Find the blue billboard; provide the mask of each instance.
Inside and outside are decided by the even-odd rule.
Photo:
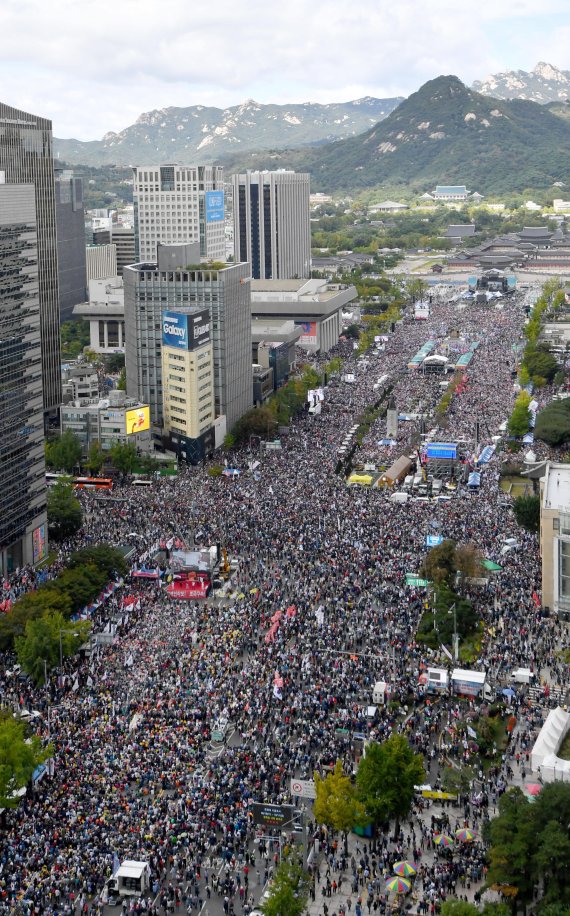
[[[223,189],[218,191],[207,191],[205,194],[205,205],[206,223],[208,223],[224,221],[225,216],[224,199],[224,193]]]
[[[183,313],[164,311],[162,317],[162,344],[166,346],[187,350],[189,349],[188,319],[188,315]]]

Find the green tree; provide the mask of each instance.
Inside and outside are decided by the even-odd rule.
[[[62,323],[60,330],[62,357],[67,360],[74,360],[79,356],[85,346],[88,346],[90,341],[90,329],[89,322],[81,318],[68,321]]]
[[[429,287],[426,281],[419,278],[410,278],[406,283],[406,291],[409,298],[414,302],[419,301],[424,299],[428,291]]]
[[[457,561],[456,546],[454,540],[446,539],[440,544],[430,549],[424,559],[419,573],[425,578],[437,584],[445,583],[449,584],[454,582],[457,569]]]
[[[534,883],[533,854],[536,848],[536,837],[533,825],[533,812],[531,804],[520,789],[516,788],[502,795],[499,801],[499,815],[490,822],[489,829],[490,846],[488,855],[489,869],[487,878],[490,885],[498,884],[513,890],[519,905],[526,906],[532,900]]]
[[[55,485],[49,488],[47,498],[47,506],[48,526],[50,537],[56,541],[68,539],[81,528],[83,515],[81,505],[75,495],[71,484],[63,480],[58,480]]]
[[[74,568],[87,565],[91,565],[95,567],[103,573],[107,580],[126,575],[128,569],[128,565],[121,551],[106,543],[80,549],[72,554],[69,561],[69,568]]]
[[[508,428],[511,435],[518,437],[522,437],[528,432],[530,421],[530,413],[529,409],[530,397],[526,391],[521,391],[516,399],[514,407],[508,422]]]
[[[24,634],[27,621],[38,618],[48,611],[61,613],[66,618],[70,616],[72,609],[71,602],[68,596],[45,585],[36,591],[27,593],[15,602],[9,613],[0,615],[0,651],[12,650],[16,636]]]
[[[117,389],[120,390],[126,391],[126,368],[123,367],[120,373],[119,379],[117,383]]]
[[[346,850],[348,834],[355,826],[363,826],[366,822],[366,814],[363,803],[358,800],[356,790],[349,776],[344,774],[341,761],[337,760],[333,771],[323,778],[316,771],[314,775],[316,794],[313,809],[314,815],[317,822],[326,825],[343,834]]]
[[[18,660],[22,667],[38,685],[44,683],[46,669],[50,671],[60,665],[60,639],[61,641],[61,653],[65,658],[73,655],[88,636],[91,624],[87,621],[70,622],[57,612],[47,612],[42,617],[31,620],[26,624],[25,635],[16,637],[15,646]]]
[[[282,861],[276,871],[274,876],[269,885],[269,897],[263,905],[264,916],[301,916],[305,913],[311,880],[309,875],[303,869],[298,857],[293,849]]]
[[[460,768],[452,767],[444,767],[442,774],[442,786],[444,791],[458,795],[467,793],[468,792],[475,777],[475,773],[472,767],[465,766]]]
[[[71,474],[79,464],[81,459],[82,450],[80,441],[70,430],[66,430],[61,436],[58,436],[46,443],[45,451],[46,465],[51,469],[57,471],[64,471]]]
[[[381,744],[374,742],[368,745],[357,772],[356,781],[359,796],[374,824],[378,825],[388,820],[395,819],[394,836],[398,836],[400,821],[408,815],[414,799],[414,787],[423,783],[425,779],[425,774],[422,756],[414,752],[405,737],[394,732],[389,739]]]
[[[519,525],[532,532],[538,532],[540,525],[540,495],[521,495],[515,499],[513,506],[514,514]]]
[[[132,473],[137,463],[137,454],[135,445],[129,442],[125,443],[118,442],[112,446],[109,453],[112,464],[121,474],[126,475]]]
[[[53,746],[43,747],[38,736],[34,735],[27,736],[24,723],[10,716],[0,719],[0,806],[4,808],[12,808],[17,806],[21,798],[13,794],[28,784],[36,767],[49,758],[53,753]]]
[[[358,340],[360,334],[360,330],[357,324],[351,324],[346,328],[344,332],[344,336],[350,339]]]
[[[87,458],[85,462],[85,467],[92,476],[98,476],[105,462],[105,455],[99,442],[95,441],[90,446]]]
[[[139,466],[141,473],[142,473],[150,477],[160,468],[160,462],[152,453],[145,453],[140,457]]]
[[[78,611],[83,608],[98,595],[108,582],[108,577],[105,572],[93,565],[83,565],[78,567],[64,569],[55,580],[51,583],[51,587],[67,595],[71,602],[73,611]]]
[[[125,368],[125,357],[123,353],[112,353],[114,354],[105,355],[104,360],[106,370],[112,374],[120,372]]]
[[[533,352],[525,356],[524,362],[528,371],[533,378],[537,376],[544,378],[551,382],[558,369],[558,363],[554,356],[547,352],[538,349]]]
[[[554,447],[563,445],[570,440],[570,405],[566,406],[569,402],[565,400],[561,402],[552,402],[538,414],[534,432],[536,438],[541,440]]]

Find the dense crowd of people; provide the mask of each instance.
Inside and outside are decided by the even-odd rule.
[[[151,562],[159,545],[173,537],[188,546],[218,544],[239,561],[227,600],[172,601],[160,583],[131,579],[96,612],[95,628],[112,619],[118,629],[114,645],[73,661],[42,690],[16,677],[9,659],[0,670],[4,703],[42,712],[37,728],[55,744],[54,771],[8,814],[0,864],[0,913],[55,914],[104,911],[105,883],[117,860],[149,861],[153,887],[130,910],[159,914],[183,907],[192,914],[213,900],[225,914],[250,912],[276,864],[278,845],[257,839],[250,808],[251,801],[291,802],[290,778],[306,778],[339,760],[353,773],[359,752],[352,735],[366,731],[379,742],[399,728],[424,755],[427,781],[440,786],[443,766],[465,742],[461,734],[443,741],[459,715],[456,698],[447,697],[429,709],[419,675],[432,656],[414,638],[425,604],[425,589],[406,586],[406,573],[417,573],[426,550],[426,535],[436,531],[460,544],[473,544],[503,568],[471,596],[486,627],[480,664],[497,684],[514,666],[526,664],[553,685],[566,678],[556,651],[563,645],[556,621],[542,617],[533,595],[540,588],[536,538],[519,529],[507,501],[499,499],[499,455],[485,465],[478,493],[460,484],[450,500],[395,504],[382,489],[349,488],[335,471],[340,443],[363,410],[378,399],[377,378],[388,374],[399,412],[425,416],[430,429],[442,390],[442,376],[406,368],[411,357],[431,335],[441,341],[453,330],[480,345],[438,433],[446,441],[462,440],[471,454],[492,443],[513,406],[513,345],[519,342],[524,315],[520,301],[468,306],[441,295],[427,323],[407,320],[391,334],[385,348],[362,364],[348,341],[337,349],[354,381],[328,388],[321,415],[296,418],[280,450],[266,452],[254,474],[249,469],[254,456],[244,449],[230,459],[241,475],[231,478],[209,476],[207,467],[182,469],[176,478],[161,478],[148,488],[115,487],[126,502],[102,501],[100,494],[81,493],[88,520],[75,540],[64,545],[56,569],[74,547],[96,542],[135,546],[135,563]],[[332,836],[320,834],[324,856],[311,856],[315,888],[324,887],[324,913],[385,911],[388,901],[384,880],[396,858],[412,857],[421,865],[416,883],[418,912],[429,912],[442,898],[484,878],[480,844],[467,845],[453,857],[433,848],[433,832],[418,804],[395,842],[383,835],[351,858],[338,855]],[[465,803],[461,825],[482,819],[524,764],[549,698],[540,695],[531,710],[520,692],[510,699],[521,722],[500,764],[480,777]],[[362,460],[387,463],[410,448],[419,421],[401,422],[394,447],[378,444],[386,435],[386,418],[379,418],[362,444]],[[366,714],[376,680],[389,684],[391,700],[369,724]],[[33,570],[22,570],[4,585],[12,599],[38,582]],[[229,723],[223,744],[212,742],[212,732],[221,720]],[[351,902],[335,902],[343,882]],[[515,538],[519,548],[503,553],[506,538]]]

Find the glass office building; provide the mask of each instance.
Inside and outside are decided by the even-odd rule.
[[[39,280],[38,275],[38,242],[34,185],[0,184],[0,560],[0,573],[4,575],[23,565],[40,562],[47,554],[46,487],[45,475]]]
[[[35,207],[36,213],[40,326],[42,349],[42,373],[44,410],[56,425],[61,396],[58,271],[54,168],[52,150],[52,125],[50,121],[0,103],[0,184],[32,184],[35,189]]]

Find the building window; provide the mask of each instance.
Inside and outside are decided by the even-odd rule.
[[[559,551],[559,600],[561,604],[570,605],[570,541],[558,539]]]

